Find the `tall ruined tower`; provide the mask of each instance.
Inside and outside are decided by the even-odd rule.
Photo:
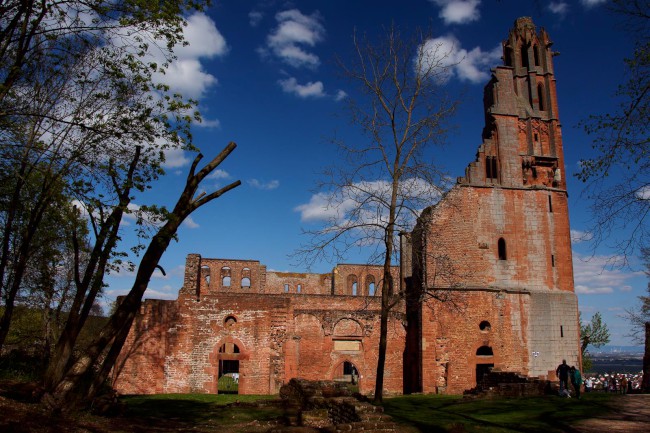
[[[576,297],[574,293],[572,261],[562,139],[558,111],[552,44],[545,30],[537,31],[531,18],[518,18],[503,45],[503,65],[495,68],[484,92],[485,125],[475,161],[469,164],[465,174],[440,202],[424,211],[410,237],[412,276],[409,283],[407,346],[405,357],[405,392],[459,392],[472,387],[491,369],[516,372],[533,377],[554,377],[553,369],[564,357],[571,365],[579,365],[580,359]],[[446,302],[430,299],[432,293]]]

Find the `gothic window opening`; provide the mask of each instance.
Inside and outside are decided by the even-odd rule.
[[[351,294],[354,296],[358,295],[357,294],[357,290],[358,282],[356,275],[352,274],[348,276],[347,281],[347,291],[346,289],[347,294]]]
[[[250,288],[251,284],[250,274],[251,272],[249,268],[243,268],[242,271],[241,287],[244,288]]]
[[[534,60],[535,66],[540,66],[539,45],[534,45],[534,52],[533,50],[534,56]]]
[[[527,68],[529,67],[528,56],[528,50],[526,46],[522,44],[520,52],[521,56],[521,64],[522,68]]]
[[[505,239],[503,238],[499,238],[498,243],[498,254],[499,260],[507,260],[506,243]]]
[[[545,108],[544,89],[544,87],[540,82],[537,86],[538,99],[539,105],[539,110],[544,112]]]
[[[486,170],[486,178],[489,179],[497,179],[498,175],[497,174],[497,161],[496,156],[486,156],[485,158]]]
[[[205,265],[201,266],[201,276],[202,274],[206,285],[206,286],[210,287],[210,270],[209,266]]]
[[[222,286],[225,287],[230,287],[231,285],[231,268],[227,266],[223,266],[221,270],[221,274]]]
[[[505,56],[504,60],[505,66],[509,66],[512,67],[513,65],[513,51],[511,47],[506,47],[505,52]]]
[[[370,296],[374,296],[375,294],[375,281],[373,276],[369,275],[366,279],[366,283],[367,295]]]

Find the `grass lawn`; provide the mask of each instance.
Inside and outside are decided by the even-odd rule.
[[[416,395],[391,398],[384,401],[385,412],[393,417],[395,421],[401,424],[413,426],[423,432],[542,432],[563,432],[572,430],[569,425],[583,419],[587,419],[611,411],[610,403],[617,397],[609,394],[591,393],[585,395],[581,400],[560,398],[555,396],[528,398],[488,400],[482,399],[464,399],[460,396]]]

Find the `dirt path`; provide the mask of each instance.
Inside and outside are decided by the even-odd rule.
[[[645,433],[650,432],[650,395],[646,394],[629,395],[622,396],[613,402],[614,411],[604,411],[603,417],[597,417],[582,421],[573,425],[576,431],[582,433]]]

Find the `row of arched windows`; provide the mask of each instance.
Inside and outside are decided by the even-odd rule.
[[[363,292],[360,290],[357,275],[352,274],[347,277],[347,282],[346,291],[353,296],[359,296],[363,295],[370,296],[376,296],[376,285],[374,276],[370,275],[366,276],[365,284],[363,287]]]
[[[220,281],[222,287],[231,287],[233,278],[232,276],[232,272],[231,267],[225,266],[221,268],[220,275]],[[240,279],[241,288],[251,288],[251,272],[250,268],[243,268],[241,272]],[[209,286],[211,281],[210,272],[209,266],[202,266],[202,273],[205,279],[206,284]]]

